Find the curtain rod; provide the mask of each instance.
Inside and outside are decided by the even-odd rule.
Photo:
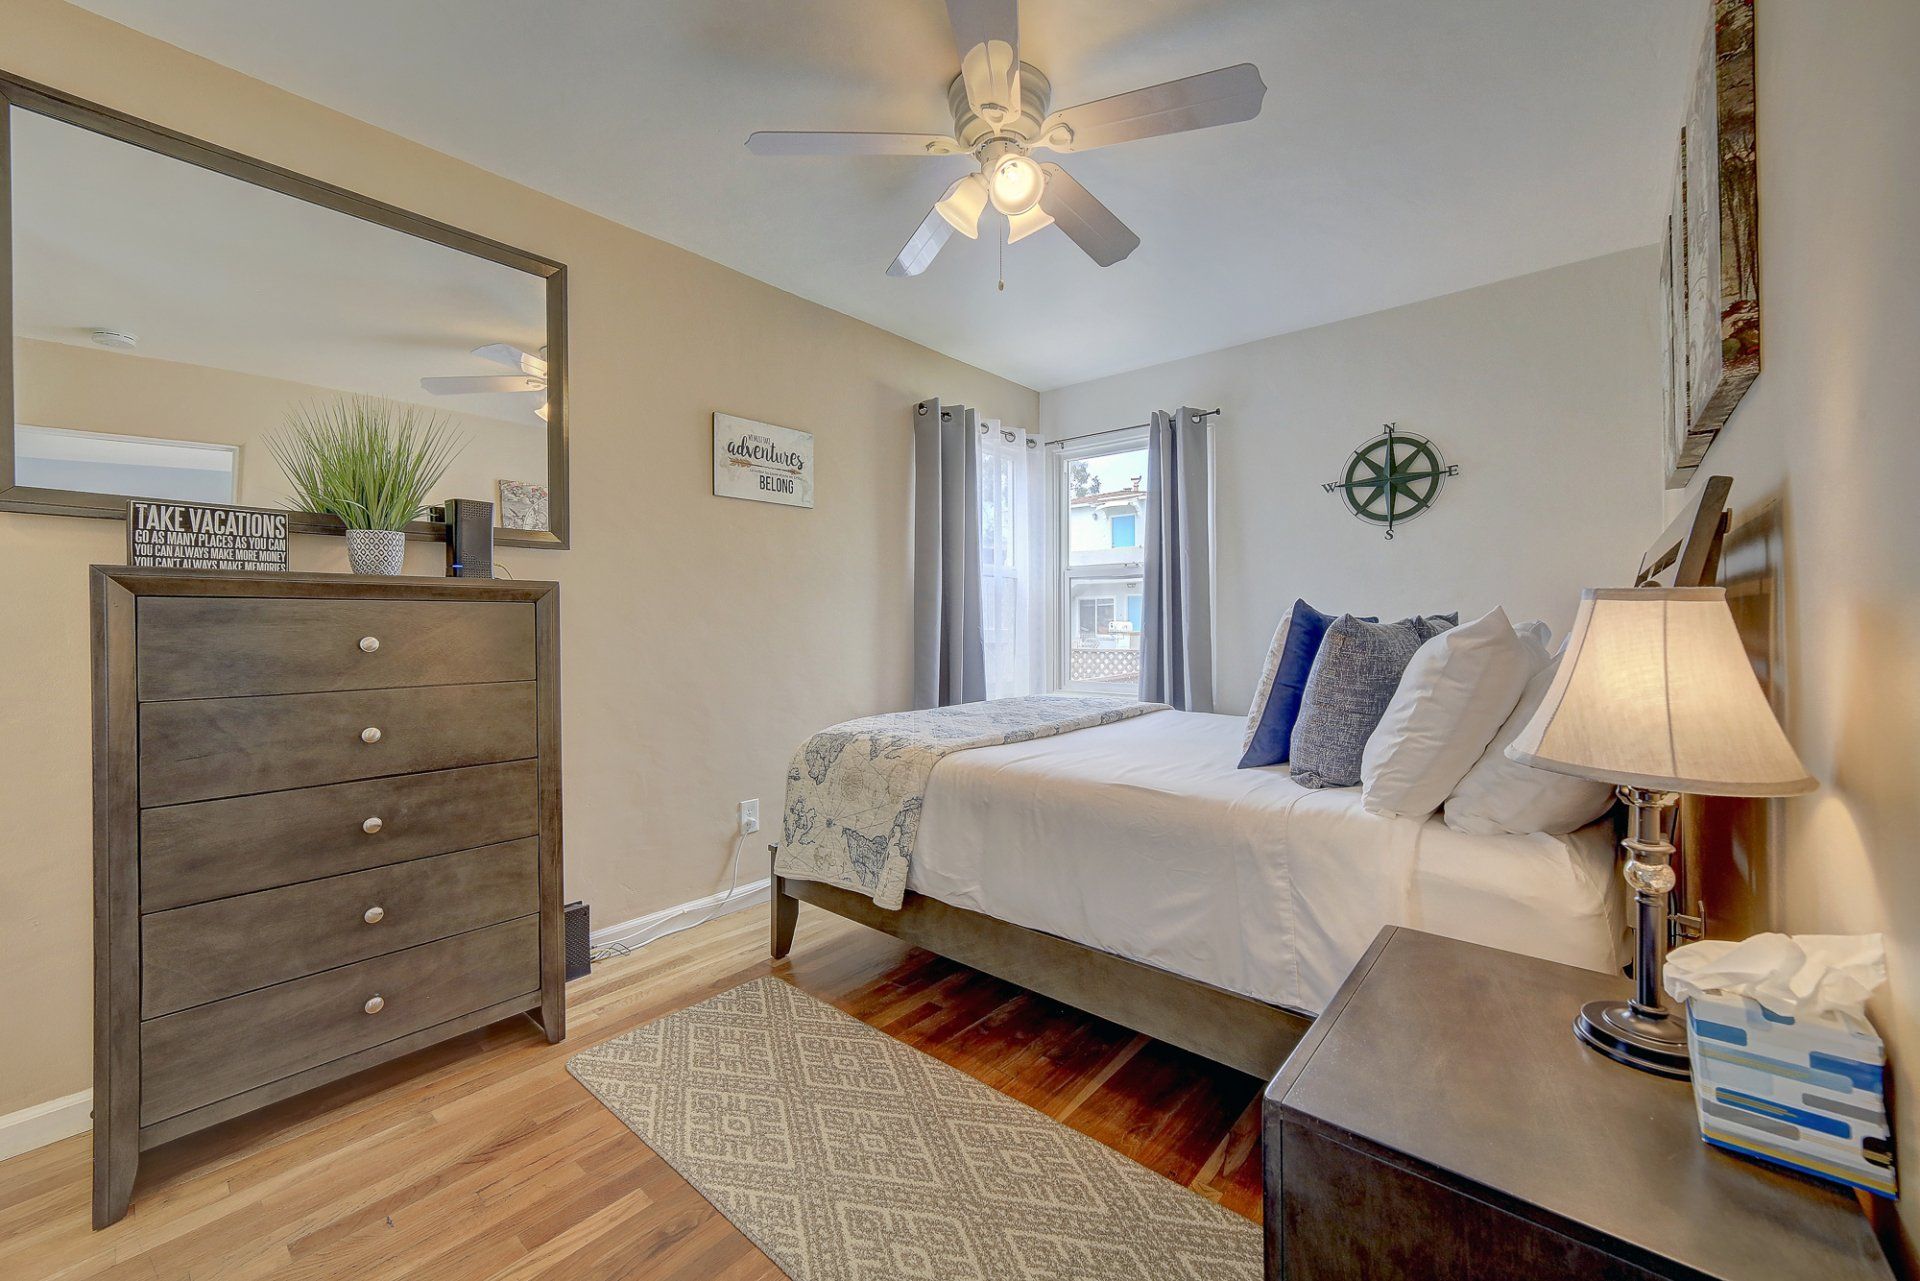
[[[1057,438],[1047,442],[1049,447],[1057,447],[1067,443],[1098,438],[1103,436],[1148,429],[1152,423],[1142,423],[1129,426]],[[1220,407],[1208,410],[1195,411],[1197,417],[1204,419],[1222,414]]]

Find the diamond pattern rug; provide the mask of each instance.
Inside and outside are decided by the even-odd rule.
[[[1262,1266],[1258,1227],[1040,1113],[770,976],[759,979],[572,1056],[570,1072],[796,1281],[952,1281],[1055,1278],[1094,1281],[1255,1281]]]

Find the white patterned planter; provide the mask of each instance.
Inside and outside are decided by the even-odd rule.
[[[356,574],[397,576],[403,572],[404,563],[405,535],[403,531],[348,529],[345,534],[351,568]]]

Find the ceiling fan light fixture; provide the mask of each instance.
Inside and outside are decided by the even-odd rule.
[[[989,198],[989,183],[983,175],[975,173],[957,180],[935,207],[940,216],[956,230],[970,238],[977,238],[980,219]]]
[[[1015,153],[1004,156],[993,165],[990,183],[991,200],[997,210],[1011,217],[1029,212],[1037,207],[1045,189],[1045,175],[1037,163],[1024,154]]]
[[[1054,224],[1054,219],[1037,205],[1023,213],[1009,216],[1008,244],[1015,243],[1036,232]]]
[[[550,407],[548,402],[544,402],[536,409],[536,414],[541,421],[546,422],[550,420]]]

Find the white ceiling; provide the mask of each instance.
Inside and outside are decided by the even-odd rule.
[[[954,239],[923,277],[892,280],[883,270],[964,158],[756,159],[741,144],[755,128],[945,131],[955,55],[941,0],[410,0],[79,0],[89,9],[692,250],[756,277],[1041,390],[1442,294],[1656,240],[1703,0],[1023,0],[1022,56],[1052,77],[1059,107],[1241,61],[1257,62],[1270,89],[1256,121],[1062,158],[1067,168],[1143,237],[1131,259],[1102,271],[1053,228],[1006,251],[1006,291],[995,290],[997,241]]]
[[[494,394],[437,397],[421,390],[422,376],[512,373],[471,353],[476,346],[505,341],[536,352],[546,340],[544,279],[179,162],[58,121],[21,111],[11,120],[15,331],[22,337],[86,345],[91,329],[109,328],[138,336],[137,355],[376,395],[509,422],[543,433],[538,396]]]

